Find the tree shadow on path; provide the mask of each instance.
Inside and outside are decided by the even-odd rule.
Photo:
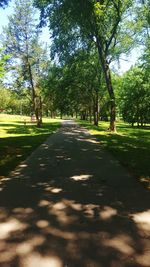
[[[7,267],[101,267],[142,267],[149,266],[150,260],[150,245],[149,241],[150,223],[149,194],[134,178],[130,177],[120,165],[111,156],[102,150],[99,143],[81,128],[71,124],[67,124],[58,133],[54,135],[45,143],[26,161],[13,173],[11,177],[1,181],[0,202],[0,267]]]

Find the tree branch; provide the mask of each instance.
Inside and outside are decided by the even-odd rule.
[[[117,12],[117,15],[116,22],[112,30],[111,36],[110,37],[108,41],[107,42],[106,47],[106,51],[105,51],[107,55],[107,52],[115,35],[116,34],[118,25],[121,19],[120,12],[120,1],[118,1],[118,5],[113,1],[115,0],[112,0],[112,1]]]

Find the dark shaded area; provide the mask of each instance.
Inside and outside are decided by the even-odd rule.
[[[1,181],[0,202],[1,209],[0,218],[0,227],[1,231],[0,238],[0,267],[32,267],[36,266],[45,267],[143,267],[149,266],[149,257],[150,253],[149,240],[149,220],[147,219],[150,214],[149,206],[150,200],[150,195],[142,186],[123,169],[113,157],[102,150],[98,142],[82,129],[71,123],[66,122],[62,129],[50,138],[26,161],[19,167],[15,171],[11,177]]]

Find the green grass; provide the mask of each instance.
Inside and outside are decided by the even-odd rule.
[[[144,183],[149,187],[150,185],[150,127],[140,128],[132,127],[125,123],[121,122],[117,122],[117,133],[111,133],[107,130],[110,123],[104,122],[100,122],[98,127],[92,125],[88,122],[79,121],[80,124],[84,126],[99,140],[103,147],[110,151],[125,167],[127,167],[130,172],[137,177]]]
[[[50,134],[54,133],[60,126],[60,120],[56,119],[55,120],[44,118],[43,120],[43,124],[41,128],[37,128],[35,123],[30,123],[30,118],[28,117],[15,116],[11,115],[6,115],[0,114],[0,177],[7,176],[18,164],[29,156],[33,150],[41,144],[48,138]],[[24,120],[28,121],[24,126]]]

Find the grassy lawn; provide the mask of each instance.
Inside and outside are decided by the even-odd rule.
[[[78,121],[81,125],[86,127],[101,143],[104,147],[110,151],[125,167],[127,167],[130,172],[137,177],[150,188],[150,127],[140,129],[136,127],[132,128],[132,127],[125,123],[117,123],[117,133],[115,134],[111,133],[107,131],[109,123],[105,122],[100,122],[98,127],[92,125],[88,122]]]
[[[43,121],[43,125],[41,128],[37,128],[35,123],[30,123],[30,117],[24,117],[12,115],[6,115],[0,114],[0,177],[8,175],[10,171],[14,169],[19,163],[30,155],[33,150],[46,140],[49,135],[55,132],[60,126],[60,120],[56,119],[55,120],[44,118]],[[28,121],[24,126],[24,120]]]

